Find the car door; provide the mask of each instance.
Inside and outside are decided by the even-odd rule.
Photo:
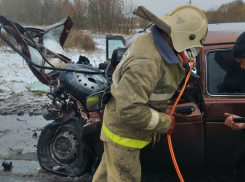
[[[110,61],[112,57],[113,51],[118,48],[125,48],[125,39],[121,36],[108,36],[110,35],[106,36],[106,61]]]
[[[198,106],[195,102],[187,102],[185,103],[179,103],[176,107],[174,114],[176,123],[174,131],[171,136],[172,145],[178,165],[181,171],[188,171],[193,170],[199,167],[203,164],[204,160],[204,129],[203,122],[201,117],[201,113]],[[166,134],[162,134],[160,140],[154,144],[152,141],[146,148],[142,149],[140,158],[142,165],[142,169],[146,171],[153,171],[170,172],[174,172],[175,170],[170,153]],[[164,113],[169,113],[172,107],[171,103]]]
[[[225,119],[224,112],[235,114],[241,116],[245,116],[244,107],[245,109],[245,70],[241,69],[240,66],[232,55],[232,44],[223,45],[210,45],[204,47],[201,54],[202,60],[200,67],[202,68],[201,74],[203,91],[203,119],[205,126],[206,146],[205,163],[208,166],[217,166],[222,167],[225,169],[234,167],[245,151],[245,135],[244,131],[233,131],[223,123]]]

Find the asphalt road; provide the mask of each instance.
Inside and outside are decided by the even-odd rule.
[[[15,160],[8,160],[13,162],[13,169],[9,170],[0,169],[0,182],[91,182],[92,178],[92,174],[86,174],[82,176],[74,178],[75,177],[66,177],[58,176],[52,173],[40,169],[39,165],[37,161]],[[188,173],[183,175],[185,182],[236,182],[236,175],[226,175],[216,174],[212,172],[208,174],[200,173]],[[179,182],[179,180],[176,173],[169,174],[149,173],[142,173],[142,182]],[[4,160],[0,160],[1,164]]]

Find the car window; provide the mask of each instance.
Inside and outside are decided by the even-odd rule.
[[[123,40],[108,40],[108,58],[111,59],[113,51],[118,48],[124,48],[125,46],[123,42],[121,41]]]
[[[228,50],[216,50],[208,51],[206,55],[207,77],[207,90],[210,95],[245,95],[245,70],[244,70],[240,68],[240,64],[236,61],[232,54],[232,50],[230,49],[226,49]]]

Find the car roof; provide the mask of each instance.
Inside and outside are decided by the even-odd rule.
[[[210,24],[208,26],[208,31],[204,46],[205,45],[210,45],[229,44],[234,44],[237,38],[241,33],[245,31],[245,22],[242,22],[238,23],[228,23]],[[128,48],[135,40],[139,35],[143,34],[142,33],[138,33],[128,38],[126,38],[126,48]],[[144,35],[144,33],[148,33],[147,32],[143,32]]]
[[[205,45],[216,44],[227,44],[231,43],[231,44],[235,43],[235,42],[237,38],[241,33],[245,31],[245,23],[243,22],[241,23],[227,23],[213,24],[209,24],[208,27],[208,31],[205,43]]]

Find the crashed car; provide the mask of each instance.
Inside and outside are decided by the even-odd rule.
[[[65,40],[72,26],[72,22],[69,17],[52,26],[42,29],[24,27],[1,16],[0,21],[1,25],[21,46],[21,52],[16,51],[27,61],[30,68],[39,81],[51,87],[47,95],[53,102],[43,107],[43,115],[45,119],[52,121],[42,132],[39,138],[37,152],[39,162],[42,168],[60,175],[69,176],[78,176],[96,170],[103,152],[103,145],[100,136],[101,124],[103,120],[103,107],[91,107],[86,103],[97,94],[101,94],[111,83],[111,76],[116,66],[120,61],[123,54],[139,35],[147,32],[143,31],[129,38],[125,38],[121,36],[106,36],[106,58],[105,63],[101,63],[98,68],[94,68],[82,60],[80,65],[73,63],[62,52]],[[209,30],[205,43],[199,54],[195,59],[195,66],[192,71],[192,75],[174,113],[176,120],[175,130],[171,136],[176,158],[181,171],[194,171],[202,167],[209,168],[217,168],[221,173],[236,172],[241,180],[245,181],[245,144],[244,130],[234,131],[224,125],[224,112],[232,113],[237,115],[244,116],[245,98],[244,70],[242,70],[232,55],[232,48],[237,38],[244,30],[232,26],[233,30],[225,30],[221,25],[217,25],[214,30]],[[165,173],[175,171],[168,147],[167,137],[164,133],[156,144],[151,143],[141,150],[140,160],[142,165],[142,171],[151,171]],[[164,112],[169,113],[179,91],[177,91],[168,103],[168,107]],[[58,44],[59,50],[54,49]],[[52,45],[46,42],[53,41]],[[42,51],[38,51],[37,47]]]

